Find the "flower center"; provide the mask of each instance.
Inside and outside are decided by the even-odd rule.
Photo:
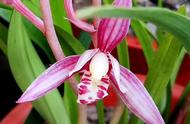
[[[101,80],[103,76],[104,76],[108,73],[109,67],[109,62],[107,57],[106,54],[105,54],[101,52],[100,52],[96,54],[92,59],[90,63],[90,67],[89,67],[91,75],[93,80]]]

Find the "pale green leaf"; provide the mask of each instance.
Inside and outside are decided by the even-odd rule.
[[[27,90],[26,89],[30,84],[39,74],[45,70],[45,68],[35,50],[31,42],[23,24],[22,21],[21,15],[15,12],[14,13],[11,20],[9,32],[8,36],[8,57],[11,69],[12,72],[17,83],[23,92],[24,91]],[[70,124],[69,118],[67,114],[61,97],[58,91],[59,90],[55,90],[50,93],[42,98],[34,102],[33,104],[36,109],[42,116],[46,120],[51,124],[61,124],[65,123]]]

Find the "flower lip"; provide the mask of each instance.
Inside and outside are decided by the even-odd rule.
[[[101,52],[98,52],[92,59],[90,63],[89,68],[93,79],[94,78],[96,80],[101,80],[101,78],[107,74],[109,70],[109,62],[108,58],[106,54]]]

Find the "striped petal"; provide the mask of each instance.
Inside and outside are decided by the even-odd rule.
[[[80,28],[85,31],[90,32],[95,32],[96,30],[95,31],[94,26],[82,21],[78,19],[77,18],[73,8],[72,0],[64,0],[64,7],[65,7],[68,18],[74,25]]]
[[[77,72],[82,69],[85,64],[97,53],[98,53],[99,50],[97,49],[91,49],[93,50],[88,50],[86,51],[82,54],[74,68],[71,70],[69,74],[70,76],[74,74],[73,73]]]
[[[81,81],[78,85],[78,98],[77,102],[81,104],[89,104],[96,101],[100,99],[102,99],[108,95],[107,91],[109,86],[109,80],[108,76],[104,76],[101,80],[93,80],[89,71],[85,71],[81,79]]]
[[[59,86],[62,83],[68,78],[69,78],[69,74],[70,70],[72,70],[76,64],[79,59],[80,56],[71,56],[63,59],[54,64],[41,74],[27,89],[21,97],[17,102],[18,103],[26,102],[35,100],[44,95],[48,92]]]
[[[129,28],[130,22],[130,20],[129,19],[117,18],[104,18],[106,19],[102,19],[99,25],[97,34],[98,42],[97,46],[101,51],[108,52],[112,51],[124,38],[127,34]],[[132,4],[131,0],[115,0],[113,4],[114,6],[119,7],[131,8]]]
[[[125,86],[126,85],[122,85],[124,84],[120,81],[120,74],[121,76],[120,71],[120,66],[118,61],[110,54],[107,55],[109,56],[112,66],[112,68],[113,74],[118,84],[118,86],[121,92],[125,93],[127,90]]]
[[[116,89],[120,95],[120,96],[123,101],[134,114],[140,118],[145,122],[148,124],[164,124],[164,122],[154,102],[146,90],[141,82],[137,78],[134,74],[125,68],[121,66],[120,65],[121,73],[121,81],[125,86],[127,90],[125,93],[121,92],[119,88],[118,87],[119,84],[117,82],[114,76],[113,72],[111,72],[110,77],[111,80],[116,88]]]

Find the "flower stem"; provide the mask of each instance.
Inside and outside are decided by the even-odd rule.
[[[11,6],[24,16],[38,28],[41,32],[45,33],[45,30],[43,21],[38,17],[31,11],[19,0],[13,0],[11,4]]]
[[[54,27],[52,17],[50,5],[49,0],[41,0],[40,4],[41,6],[42,14],[44,22],[45,28],[45,35],[49,44],[50,48],[51,48],[54,55],[57,61],[58,61],[64,58],[65,56],[63,52],[60,44],[57,37]],[[87,111],[87,106],[85,105],[79,105],[78,123],[79,124],[85,124],[87,120],[87,114],[85,113],[87,113],[86,109]],[[72,87],[75,93],[77,94],[77,82],[76,84],[77,80],[73,77],[72,76],[69,80],[70,84]]]
[[[64,58],[65,56],[63,52],[60,44],[57,37],[54,27],[52,17],[51,10],[49,2],[49,0],[41,0],[40,2],[41,6],[42,16],[44,22],[45,30],[45,35],[49,44],[50,47],[56,59],[56,60],[60,60]]]
[[[120,120],[125,109],[125,106],[121,99],[119,97],[118,102],[118,103],[115,109],[109,124],[118,124]]]
[[[78,124],[87,124],[87,105],[85,105],[79,104],[78,109],[79,107],[78,118]]]

